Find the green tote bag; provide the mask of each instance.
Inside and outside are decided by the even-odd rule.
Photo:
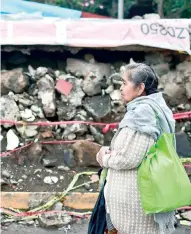
[[[191,205],[191,184],[184,168],[178,156],[174,147],[173,140],[173,134],[167,133],[163,133],[156,142],[149,150],[146,155],[138,169],[138,184],[141,200],[142,208],[146,214],[152,214],[162,212],[168,212],[187,205]]]

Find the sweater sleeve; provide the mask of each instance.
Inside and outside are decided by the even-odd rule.
[[[110,154],[105,154],[103,157],[103,166],[107,168],[111,168],[117,170],[129,170],[138,167],[142,161],[146,153],[150,147],[154,142],[153,138],[147,134],[141,133],[137,131],[131,129],[127,127],[123,128],[122,128],[116,137],[113,143],[113,146]]]

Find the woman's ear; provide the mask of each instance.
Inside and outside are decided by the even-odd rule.
[[[142,96],[145,91],[145,85],[146,84],[142,83],[138,86],[138,96]]]

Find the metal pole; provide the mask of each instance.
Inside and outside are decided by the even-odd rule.
[[[118,19],[123,19],[124,11],[124,0],[118,0]]]

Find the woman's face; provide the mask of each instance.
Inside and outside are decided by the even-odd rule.
[[[125,103],[127,103],[140,96],[146,95],[144,91],[145,87],[143,83],[142,82],[139,86],[135,86],[135,84],[131,81],[128,79],[128,74],[129,73],[125,72],[122,77],[122,84],[120,88],[121,94],[121,96]]]

